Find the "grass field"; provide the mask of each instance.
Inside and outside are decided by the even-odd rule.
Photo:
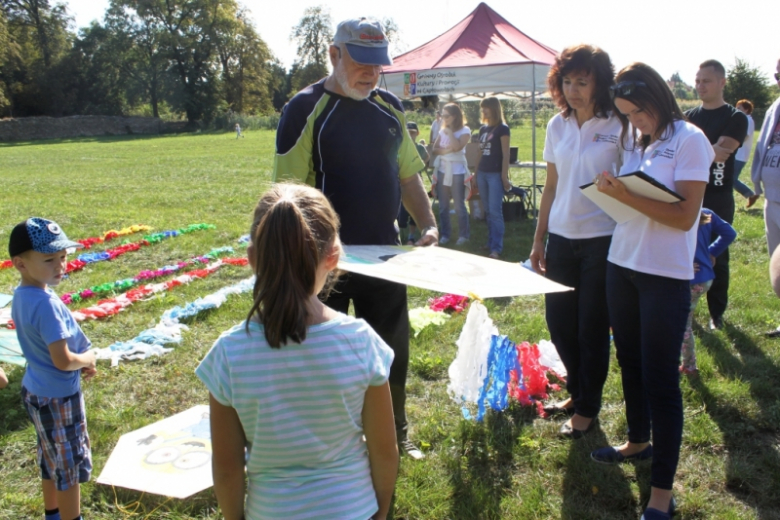
[[[33,214],[57,220],[71,238],[84,238],[133,224],[147,224],[160,231],[203,222],[218,228],[169,239],[108,262],[96,263],[73,275],[56,289],[59,294],[133,275],[232,244],[248,230],[250,214],[258,197],[270,183],[274,133],[256,130],[237,142],[232,133],[158,137],[104,138],[0,144],[0,170],[4,183],[0,219],[0,242],[4,249],[13,224]],[[412,427],[411,437],[428,453],[424,462],[403,460],[397,488],[397,517],[411,519],[637,519],[649,495],[649,464],[608,467],[592,464],[587,456],[592,449],[624,441],[626,431],[619,371],[613,355],[599,431],[573,443],[556,438],[559,422],[536,418],[533,410],[514,405],[504,414],[489,414],[483,425],[466,421],[446,393],[447,372],[465,316],[456,316],[443,326],[427,329],[412,339],[408,405]],[[731,304],[724,331],[713,333],[696,326],[700,379],[683,381],[686,426],[675,492],[684,519],[780,519],[780,342],[761,336],[780,322],[780,304],[769,288],[761,209],[737,210],[735,226],[740,234],[732,250]],[[190,321],[182,343],[164,357],[121,363],[117,369],[101,363],[97,377],[84,384],[95,468],[93,482],[82,486],[84,515],[90,519],[145,518],[175,519],[220,518],[211,489],[182,501],[94,484],[120,435],[207,401],[207,393],[192,372],[219,333],[244,318],[251,300],[244,295]],[[35,434],[18,397],[23,368],[3,364],[12,384],[0,393],[0,519],[41,518],[43,509],[35,462]],[[83,330],[98,348],[126,339],[155,324],[165,309],[183,304],[249,275],[248,268],[226,267],[208,278],[143,301],[111,319],[83,323]],[[501,332],[515,341],[547,339],[542,296],[487,301],[489,312]],[[524,261],[530,250],[534,223],[522,221],[507,224],[505,260]],[[512,144],[520,147],[520,159],[530,160],[530,128],[513,129]],[[473,222],[472,240],[461,249],[476,253],[486,235],[485,222]],[[18,280],[13,269],[0,271],[0,293],[11,293]],[[435,294],[410,287],[410,308],[423,305]],[[527,171],[512,173],[515,183],[530,183]],[[695,320],[704,326],[708,318],[702,303]],[[540,161],[544,129],[537,132]]]

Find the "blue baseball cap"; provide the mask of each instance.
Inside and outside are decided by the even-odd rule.
[[[389,54],[388,42],[382,26],[380,22],[364,18],[346,20],[339,23],[334,39],[334,45],[345,44],[348,52],[353,61],[361,64],[374,65],[392,65],[392,60]]]
[[[52,254],[68,248],[82,248],[82,244],[69,240],[64,232],[56,222],[37,217],[33,217],[16,225],[12,230],[9,241],[9,254],[12,258],[27,251],[32,250],[45,254]]]

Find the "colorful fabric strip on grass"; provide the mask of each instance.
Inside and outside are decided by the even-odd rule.
[[[111,230],[104,232],[102,236],[75,240],[79,243],[83,245],[85,249],[90,249],[92,245],[105,242],[119,237],[137,233],[140,232],[146,232],[152,230],[152,226],[142,225],[132,225],[118,230]],[[0,263],[0,269],[4,269],[9,268],[13,265],[11,260],[6,260],[1,262]]]
[[[215,225],[200,223],[202,224],[192,224],[184,228],[156,233],[144,236],[142,240],[137,242],[124,244],[99,253],[86,253],[78,256],[75,260],[68,262],[66,269],[66,273],[80,270],[84,268],[87,264],[110,260],[132,251],[136,251],[143,247],[158,243],[165,239],[197,231],[211,229],[216,229]]]
[[[447,294],[436,298],[432,298],[428,300],[429,307],[431,310],[440,312],[442,311],[451,310],[456,313],[461,312],[468,306],[468,297],[452,294]]]
[[[147,232],[152,230],[152,227],[147,225],[133,225],[117,230],[111,230],[104,232],[102,236],[75,240],[79,243],[83,245],[85,249],[90,249],[92,245],[109,241],[119,237],[137,233],[140,232]]]
[[[254,275],[237,283],[223,288],[211,294],[196,300],[183,306],[178,306],[164,312],[159,322],[155,327],[144,331],[134,338],[128,341],[115,343],[107,347],[95,349],[97,359],[111,359],[111,366],[117,366],[120,360],[132,360],[143,359],[153,356],[159,356],[171,351],[173,348],[165,348],[164,345],[180,343],[182,331],[189,329],[185,324],[179,323],[182,319],[191,318],[206,310],[218,308],[226,301],[229,295],[242,294],[252,290],[255,282]]]
[[[204,255],[194,257],[188,260],[165,266],[155,270],[144,270],[140,272],[134,277],[96,285],[89,288],[61,295],[61,300],[67,305],[80,302],[89,298],[113,293],[119,291],[125,291],[142,282],[156,279],[173,273],[196,264],[207,264],[223,256],[234,253],[234,248],[229,247],[216,248]]]
[[[77,321],[83,321],[87,319],[100,319],[117,314],[137,301],[156,293],[171,290],[179,285],[187,284],[196,279],[203,279],[225,265],[247,266],[248,262],[246,258],[223,258],[203,269],[193,270],[165,282],[156,284],[147,284],[130,290],[113,298],[100,301],[95,305],[71,312]]]

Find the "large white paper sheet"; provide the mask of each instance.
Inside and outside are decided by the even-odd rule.
[[[670,190],[643,172],[637,171],[617,177],[630,193],[642,196],[663,202],[672,203],[684,200],[681,196]],[[599,191],[593,182],[580,187],[582,193],[597,205],[614,220],[619,224],[629,221],[642,213]]]
[[[121,436],[98,479],[98,483],[182,499],[213,486],[211,466],[212,452],[210,437],[209,406],[199,405],[181,413]]]
[[[572,289],[542,277],[516,263],[505,262],[441,247],[381,246],[345,246],[338,267],[343,270],[430,290],[466,296],[474,295],[480,298],[506,297],[567,291]]]

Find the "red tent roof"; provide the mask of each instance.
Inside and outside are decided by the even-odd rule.
[[[445,68],[533,63],[551,65],[557,52],[529,37],[515,27],[484,3],[480,3],[474,11],[452,28],[433,40],[413,50],[394,58],[392,66],[384,68],[384,72],[388,73]]]

